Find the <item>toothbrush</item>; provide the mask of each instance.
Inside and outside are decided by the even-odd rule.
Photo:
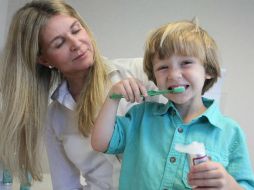
[[[185,91],[185,88],[181,86],[179,87],[178,87],[168,90],[148,90],[147,92],[148,96],[153,96],[165,94],[171,93],[174,94],[181,93]],[[112,99],[119,99],[124,98],[124,96],[120,94],[113,94],[109,96],[111,100]]]

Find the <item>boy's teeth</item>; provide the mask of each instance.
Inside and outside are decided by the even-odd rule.
[[[175,87],[172,89],[172,93],[181,93],[185,91],[185,87],[183,86],[177,86],[179,87]]]
[[[184,88],[184,86],[179,86],[175,87],[171,88],[171,89]]]

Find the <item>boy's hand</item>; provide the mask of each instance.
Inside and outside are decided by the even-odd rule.
[[[141,102],[142,100],[142,99],[141,95],[145,97],[147,96],[147,91],[145,87],[142,83],[142,82],[134,78],[128,78],[126,79],[121,81],[112,86],[111,91],[110,89],[109,95],[116,94],[122,94],[126,100],[126,101],[135,102]]]
[[[196,187],[192,189],[199,190],[228,190],[233,190],[231,189],[237,190],[244,189],[239,186],[235,180],[224,168],[220,163],[209,161],[196,165],[194,165],[191,169],[188,175],[188,182],[190,186]]]

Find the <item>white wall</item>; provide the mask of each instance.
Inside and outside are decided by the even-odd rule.
[[[8,5],[8,1],[6,0],[0,0],[0,26],[1,26],[0,29],[0,53],[3,47],[5,37],[4,33],[5,35],[5,28],[4,26],[6,25],[7,9]]]
[[[165,23],[181,19],[191,19],[195,16],[197,16],[202,26],[215,38],[221,51],[223,66],[227,71],[222,92],[222,106],[223,112],[236,120],[240,123],[246,134],[253,167],[254,165],[254,125],[252,122],[252,115],[254,112],[254,104],[252,100],[254,92],[254,84],[252,86],[254,66],[252,57],[254,54],[253,48],[254,40],[254,0],[154,0],[109,0],[105,1],[97,0],[66,0],[76,8],[85,19],[94,33],[102,53],[106,56],[112,58],[141,57],[143,54],[143,45],[149,31]],[[5,34],[7,29],[3,26],[8,26],[12,15],[15,10],[29,0],[1,0],[0,15],[0,47],[2,47]]]

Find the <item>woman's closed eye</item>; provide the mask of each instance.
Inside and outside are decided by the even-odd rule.
[[[72,30],[72,34],[76,34],[80,32],[81,29],[74,29],[76,30]]]
[[[64,44],[65,40],[62,38],[60,38],[56,40],[53,45],[54,47],[54,48],[58,49],[59,48]]]
[[[54,47],[58,49],[59,48],[64,44],[65,40],[65,39],[61,37],[60,39],[60,37],[55,41],[54,46]],[[76,35],[74,34],[78,34],[81,30],[81,27],[78,25],[74,25],[76,26],[73,26],[71,30],[71,34]]]
[[[71,33],[74,34],[75,34],[79,33],[82,27],[80,23],[79,22],[75,22],[73,26],[71,28]]]

